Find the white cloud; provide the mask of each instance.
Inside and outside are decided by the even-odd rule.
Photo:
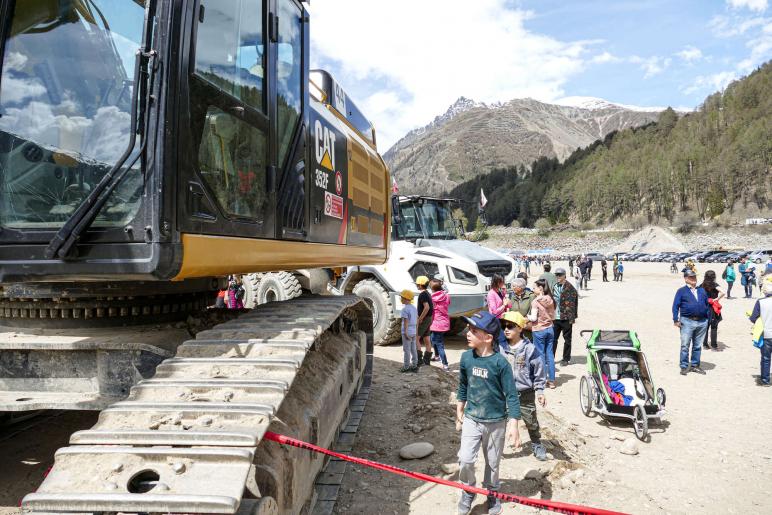
[[[673,59],[669,58],[665,58],[657,56],[653,56],[644,58],[639,56],[632,56],[628,59],[632,63],[640,65],[640,68],[645,71],[644,79],[648,79],[665,71],[670,65]]]
[[[749,58],[741,62],[738,66],[743,72],[750,72],[759,64],[771,58],[772,56],[772,19],[768,19],[758,34],[747,42],[746,45],[751,51]]]
[[[693,62],[698,61],[704,57],[700,49],[690,45],[687,45],[684,49],[676,53],[677,56],[683,60],[690,63]]]
[[[368,98],[355,98],[378,128],[380,150],[384,151],[400,137],[413,128],[424,125],[443,112],[461,95],[488,103],[526,97],[549,101],[562,97],[565,83],[584,68],[588,51],[597,41],[562,41],[529,31],[523,24],[533,13],[512,8],[510,0],[476,0],[472,10],[467,0],[446,0],[440,10],[434,2],[418,2],[410,0],[330,0],[323,2],[312,2],[312,65],[332,62],[341,84],[348,90],[368,90],[359,84],[378,85],[377,92]]]
[[[768,4],[768,0],[726,0],[730,7],[737,9],[746,8],[755,11],[761,12],[767,9]]]
[[[737,16],[730,16],[718,15],[713,17],[708,24],[708,28],[710,29],[714,36],[721,38],[730,38],[744,35],[753,29],[763,25],[769,21],[762,17],[745,18]]]
[[[607,51],[605,51],[598,55],[593,56],[590,60],[591,63],[596,64],[614,63],[622,61],[622,59],[613,55]]]
[[[711,92],[722,90],[731,82],[739,77],[738,73],[734,71],[725,71],[703,76],[698,76],[693,83],[683,88],[682,91],[686,94],[691,94],[701,92],[708,90]]]

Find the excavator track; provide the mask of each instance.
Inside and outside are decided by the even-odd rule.
[[[347,418],[348,402],[362,383],[372,347],[372,314],[363,299],[348,297],[307,297],[259,306],[235,319],[201,332],[178,347],[175,356],[160,363],[153,378],[137,383],[126,401],[116,402],[100,413],[99,420],[91,429],[72,434],[69,446],[57,451],[54,466],[37,491],[24,497],[22,509],[35,513],[209,513],[263,515],[307,512],[313,502],[313,481],[323,465],[323,458],[299,449],[289,449],[261,440],[267,429],[329,447]]]

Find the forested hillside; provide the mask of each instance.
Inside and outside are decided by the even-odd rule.
[[[710,95],[695,112],[680,116],[670,108],[662,112],[657,122],[642,127],[614,132],[585,148],[577,150],[562,164],[556,159],[542,158],[534,162],[529,171],[515,168],[499,169],[461,184],[450,192],[450,196],[465,199],[479,198],[480,187],[484,189],[489,201],[486,211],[489,223],[507,225],[516,219],[523,225],[530,226],[539,218],[546,218],[552,222],[583,222],[606,223],[622,218],[643,215],[651,222],[672,221],[679,213],[689,212],[704,220],[737,210],[744,212],[763,212],[772,208],[772,60],[743,79],[730,84],[724,92]],[[477,215],[476,202],[464,205],[465,215],[473,222]]]

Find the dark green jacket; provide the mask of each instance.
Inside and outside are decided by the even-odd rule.
[[[457,395],[457,400],[466,402],[464,413],[468,417],[475,421],[485,423],[501,421],[507,419],[521,419],[519,397],[511,366],[507,360],[502,354],[497,352],[490,356],[482,357],[478,356],[472,348],[462,354],[460,366],[460,377]]]
[[[536,296],[535,292],[526,288],[523,292],[522,296],[518,297],[513,294],[510,311],[518,312],[523,316],[527,318],[529,312],[530,312],[532,303]],[[523,336],[531,340],[532,338],[532,330],[523,330]]]

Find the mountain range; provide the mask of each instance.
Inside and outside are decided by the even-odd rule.
[[[744,77],[732,82],[723,89],[710,95],[693,111],[681,114],[670,108],[661,111],[656,122],[614,131],[571,153],[567,158],[541,157],[526,167],[509,165],[490,170],[458,185],[448,192],[449,197],[467,200],[461,206],[470,224],[476,223],[478,199],[482,188],[487,195],[486,218],[490,224],[508,225],[515,221],[522,226],[545,226],[558,223],[604,225],[617,221],[635,226],[668,222],[689,230],[692,222],[711,220],[716,224],[733,225],[746,218],[769,217],[772,212],[772,60]],[[464,117],[464,113],[445,123],[446,128]],[[549,112],[562,110],[550,106]],[[619,116],[630,116],[628,111]]]
[[[568,105],[549,104],[532,99],[517,99],[504,103],[488,104],[461,97],[443,114],[424,127],[411,131],[383,155],[402,193],[438,195],[451,189],[463,182],[497,168],[512,167],[530,167],[531,163],[541,157],[564,159],[577,149],[603,138],[611,132],[644,125],[657,120],[659,108],[645,108],[616,104],[593,97],[568,97],[558,102]]]

